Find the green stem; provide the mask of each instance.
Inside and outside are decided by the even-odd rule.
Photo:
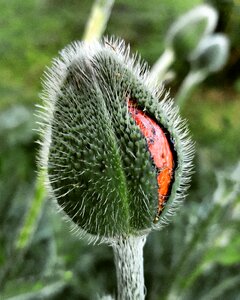
[[[150,73],[150,81],[154,84],[156,84],[161,82],[164,80],[164,76],[165,76],[170,66],[174,61],[175,60],[175,56],[174,52],[171,48],[167,48],[161,56],[156,62],[153,66]]]
[[[144,300],[145,297],[144,292],[144,282],[143,259],[143,247],[145,243],[147,235],[139,237],[130,236],[126,237],[120,237],[112,244],[115,259],[116,271],[117,275],[118,293],[117,300]]]
[[[45,176],[42,171],[39,176],[36,183],[35,193],[31,206],[28,211],[25,217],[24,223],[17,238],[15,247],[18,250],[24,249],[29,243],[35,231],[38,221],[40,217],[40,213],[42,210],[46,194],[46,191],[44,185],[44,178]]]
[[[83,36],[83,40],[88,42],[90,41],[99,39],[102,35],[105,30],[107,22],[108,22],[114,2],[114,0],[96,0],[92,8],[91,14],[86,26],[85,31]]]
[[[176,96],[175,97],[176,102],[180,108],[184,108],[183,107],[187,99],[191,94],[196,86],[203,81],[206,77],[206,76],[205,72],[199,71],[190,71],[183,81]]]

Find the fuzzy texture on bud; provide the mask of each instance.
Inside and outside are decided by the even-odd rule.
[[[189,184],[192,167],[193,147],[188,135],[188,131],[185,124],[178,115],[178,111],[162,89],[154,87],[148,79],[149,74],[145,63],[141,63],[137,56],[131,56],[129,47],[125,47],[123,40],[111,39],[93,43],[75,42],[60,52],[60,57],[53,61],[53,65],[45,74],[43,98],[44,104],[39,110],[39,114],[42,118],[41,124],[42,148],[40,155],[40,164],[47,174],[47,185],[51,195],[80,232],[89,234],[94,237],[110,239],[117,236],[140,235],[147,233],[153,228],[158,228],[167,223],[169,217],[185,196],[185,192]],[[166,141],[171,147],[174,159],[174,166],[171,172],[171,182],[168,187],[168,194],[162,195],[164,209],[159,214],[159,222],[155,225],[153,221],[159,208],[159,189],[158,172],[152,154],[149,150],[149,143],[130,111],[129,100],[133,101],[144,117],[146,112],[149,119],[153,119],[166,134]]]

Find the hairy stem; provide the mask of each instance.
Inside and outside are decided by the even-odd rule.
[[[117,277],[118,291],[118,300],[144,300],[144,281],[143,258],[143,247],[145,243],[147,235],[143,236],[139,237],[130,236],[126,237],[120,237],[116,240],[112,246],[114,253]]]
[[[88,20],[83,37],[83,40],[87,41],[91,41],[95,39],[99,39],[103,33],[111,13],[112,8],[114,3],[114,0],[96,0],[92,8],[91,14]]]

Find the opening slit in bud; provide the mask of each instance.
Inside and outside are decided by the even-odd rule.
[[[163,126],[158,124],[156,120],[151,116],[151,117],[139,107],[136,101],[129,98],[128,101],[128,109],[132,117],[135,121],[141,132],[145,138],[147,142],[148,150],[150,152],[154,165],[157,170],[158,196],[158,205],[157,212],[153,221],[155,223],[157,223],[170,195],[173,182],[174,182],[174,172],[176,168],[177,164],[177,157],[172,140],[170,134]]]

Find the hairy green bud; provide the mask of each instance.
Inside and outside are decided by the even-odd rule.
[[[154,228],[158,228],[167,222],[168,216],[172,214],[178,203],[182,201],[189,182],[192,165],[193,148],[185,124],[180,118],[177,110],[167,95],[163,96],[163,90],[151,86],[146,69],[146,64],[142,64],[136,56],[130,56],[130,51],[121,40],[110,39],[102,42],[85,43],[81,42],[76,42],[66,48],[60,53],[60,57],[53,61],[53,66],[46,72],[45,88],[43,95],[44,104],[39,113],[42,117],[42,148],[40,156],[40,164],[47,174],[47,185],[51,195],[80,232],[99,238],[113,238],[117,236],[136,235],[142,235]],[[148,120],[152,119],[167,136],[174,156],[174,167],[171,171],[171,184],[162,207],[158,223],[154,224],[153,220],[159,207],[159,196],[160,184],[158,178],[159,171],[154,163],[153,154],[149,150],[149,142],[136,120],[130,112],[130,99],[136,104],[144,119],[146,112]],[[161,200],[165,199],[163,194]]]

